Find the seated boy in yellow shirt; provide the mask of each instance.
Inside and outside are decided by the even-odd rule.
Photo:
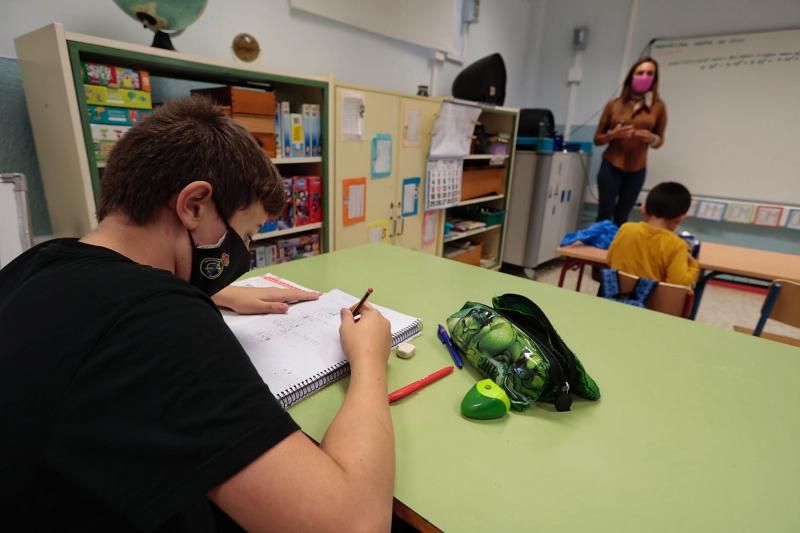
[[[685,186],[675,182],[665,182],[657,185],[649,192],[642,213],[645,220],[641,222],[626,223],[621,226],[608,251],[608,260],[611,267],[636,276],[679,285],[691,286],[697,281],[700,271],[699,263],[691,255],[687,243],[673,232],[685,218],[691,203],[691,194]]]

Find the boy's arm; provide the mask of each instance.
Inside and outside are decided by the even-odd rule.
[[[386,365],[391,342],[388,321],[367,304],[362,309],[360,322],[355,323],[349,310],[342,310],[342,346],[351,364],[351,376],[346,398],[318,447],[300,431],[290,435],[232,477],[209,493],[209,497],[244,529],[250,531],[390,531],[394,476],[394,438],[387,397]]]
[[[254,287],[229,285],[212,296],[212,300],[219,307],[230,309],[239,314],[245,315],[252,314],[286,313],[289,307],[288,302],[315,300],[319,298],[320,293],[294,288]]]
[[[691,256],[686,246],[682,243],[676,243],[675,251],[673,251],[671,259],[667,267],[667,273],[666,282],[679,285],[692,286],[698,279],[700,272],[700,266],[698,261]]]

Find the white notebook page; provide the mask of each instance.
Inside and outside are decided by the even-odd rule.
[[[335,289],[321,295],[318,300],[291,305],[287,314],[241,316],[230,313],[224,313],[224,319],[250,357],[256,369],[275,395],[317,375],[325,373],[345,363],[346,359],[339,341],[340,309],[354,304],[360,299]],[[390,322],[393,336],[402,331],[413,331],[418,336],[421,325],[415,330],[414,325],[419,323],[418,319],[380,306],[374,305]]]

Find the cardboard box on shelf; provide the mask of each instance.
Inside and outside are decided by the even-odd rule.
[[[480,267],[482,248],[482,243],[477,243],[465,248],[449,247],[445,248],[444,256],[446,258]]]
[[[461,200],[466,200],[494,194],[503,194],[505,190],[505,177],[506,171],[505,167],[468,167],[463,169],[461,193]]]
[[[208,96],[214,100],[218,105],[229,106],[234,114],[240,113],[273,116],[275,112],[275,92],[262,89],[250,88],[231,86],[224,86],[215,88],[201,89],[194,89],[190,93]]]

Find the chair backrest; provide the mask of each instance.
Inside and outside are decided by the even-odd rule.
[[[691,300],[693,297],[693,292],[690,287],[662,282],[659,282],[644,305],[649,309],[665,313],[676,316],[688,318],[691,307]],[[621,271],[619,271],[619,287],[621,292],[631,292],[638,278],[638,277]]]
[[[793,326],[800,328],[800,283],[788,280],[774,280],[771,285],[780,284],[780,288],[768,318]]]

